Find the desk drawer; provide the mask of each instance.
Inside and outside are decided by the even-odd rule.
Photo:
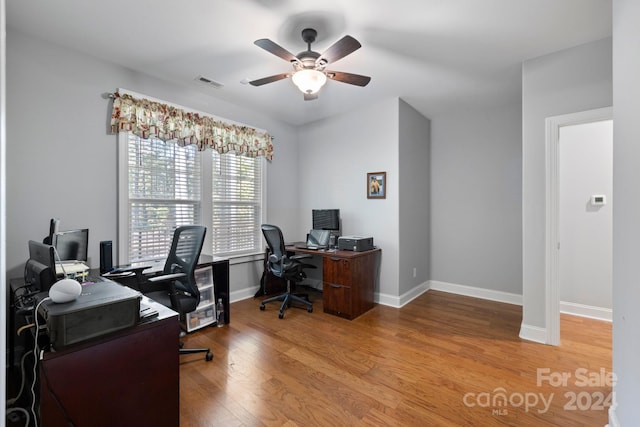
[[[323,260],[323,281],[329,283],[340,285],[351,286],[352,282],[351,260],[331,257],[325,257]]]
[[[332,283],[323,282],[323,311],[332,314],[350,319],[353,318],[352,292],[351,287]]]
[[[196,310],[186,315],[186,321],[182,324],[188,333],[192,331],[214,323],[215,321],[215,307],[213,303],[205,305],[200,304]]]

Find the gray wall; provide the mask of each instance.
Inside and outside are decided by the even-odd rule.
[[[373,236],[375,245],[382,248],[380,282],[375,291],[381,293],[382,303],[397,304],[398,286],[398,205],[399,201],[398,184],[398,98],[391,98],[362,109],[325,120],[314,122],[301,129],[299,154],[301,173],[293,178],[299,181],[300,193],[300,209],[302,218],[310,218],[306,224],[303,219],[298,230],[298,239],[303,238],[311,226],[311,210],[315,208],[340,208],[343,235]],[[366,172],[387,171],[387,198],[380,200],[367,199]]]
[[[575,304],[611,310],[612,306],[612,215],[614,200],[612,196],[613,156],[612,130],[614,125],[611,120],[597,122],[561,127],[559,131],[559,185],[560,189],[559,212],[559,237],[561,243],[559,261],[559,292],[562,310],[571,313]],[[593,206],[590,201],[590,197],[597,194],[606,195],[607,203],[602,206]]]
[[[545,222],[546,215],[545,200],[545,119],[548,117],[593,109],[612,105],[611,38],[554,53],[538,58],[523,62],[522,115],[522,156],[523,172],[522,176],[523,242],[523,256],[522,260],[523,276],[523,325],[539,328],[545,328]]]
[[[408,293],[417,286],[426,282],[431,278],[430,263],[430,165],[430,121],[419,113],[404,101],[400,100],[399,107],[399,251],[399,296]],[[416,272],[415,278],[413,274],[414,267]]]
[[[402,100],[393,98],[347,114],[316,122],[301,128],[300,139],[300,161],[305,171],[299,175],[301,217],[309,216],[309,222],[301,224],[298,237],[303,237],[310,227],[310,210],[314,208],[340,208],[343,235],[373,235],[375,245],[382,248],[379,284],[376,288],[379,302],[394,306],[402,305],[405,301],[402,296],[430,279],[429,261],[430,159],[430,121]],[[382,171],[387,173],[387,199],[366,199],[366,173]],[[416,278],[412,277],[415,266]]]
[[[8,206],[8,277],[19,277],[28,255],[27,240],[40,240],[47,232],[50,217],[60,218],[62,229],[85,227],[90,229],[89,265],[98,267],[98,241],[117,239],[116,136],[107,134],[109,102],[100,96],[119,87],[268,130],[275,138],[275,157],[268,165],[267,221],[281,225],[288,240],[303,238],[310,227],[310,211],[314,208],[341,208],[344,234],[372,235],[383,251],[378,289],[384,302],[398,304],[399,286],[398,262],[399,256],[399,116],[401,108],[407,115],[402,132],[408,173],[413,170],[428,183],[428,146],[418,142],[428,140],[428,121],[395,97],[364,109],[296,129],[261,114],[232,105],[186,86],[182,87],[11,30],[8,35]],[[233,266],[231,289],[239,298],[249,288],[257,286],[261,269],[260,261]],[[387,198],[383,200],[366,199],[366,172],[387,171]],[[407,244],[407,251],[425,254],[429,228],[422,228],[424,236]],[[418,268],[421,281],[428,280],[428,262],[421,259],[407,259]],[[420,198],[421,227],[428,212],[428,197]],[[405,291],[417,282],[405,272],[402,281]],[[418,150],[425,158],[409,166],[412,150]],[[413,211],[407,211],[408,216],[418,215]],[[417,226],[409,222],[407,230]]]
[[[640,75],[640,57],[637,50],[640,45],[640,3],[636,0],[615,0],[613,4],[613,59],[614,151],[614,185],[615,207],[613,217],[613,251],[614,255],[613,272],[613,370],[618,378],[614,389],[618,406],[610,420],[612,427],[637,425],[640,415],[640,365],[637,358],[640,353],[640,342],[638,335],[640,328],[640,287],[638,283],[640,276],[640,201],[639,193],[640,171],[640,145],[637,140],[640,133],[640,87],[637,80]]]
[[[5,16],[5,0],[0,0],[0,113],[0,287],[7,290],[7,284],[4,272],[6,271],[6,223],[5,219],[6,211],[6,199],[5,195],[6,183],[5,177],[6,159],[5,152],[6,148],[5,115],[5,97],[6,91],[5,76],[5,47],[6,49],[5,36],[6,23]],[[0,366],[6,366],[6,339],[8,326],[5,328],[0,328]],[[8,302],[7,297],[7,292],[0,292],[0,319],[7,319],[6,315]],[[6,375],[3,375],[0,381],[0,401],[6,401]],[[0,419],[4,420],[6,412],[5,405],[0,410]]]
[[[268,165],[268,220],[286,225],[285,230],[298,230],[299,214],[285,207],[297,204],[296,192],[280,192],[281,182],[296,182],[298,156],[296,130],[288,125],[272,120],[265,115],[235,106],[193,89],[168,83],[74,51],[31,38],[10,29],[7,35],[7,267],[9,277],[21,277],[24,263],[28,257],[27,240],[41,240],[48,232],[48,222],[51,217],[60,218],[62,229],[86,227],[90,229],[89,255],[92,268],[99,265],[99,240],[116,240],[116,176],[117,164],[115,135],[108,135],[106,131],[110,111],[108,102],[100,94],[122,87],[144,94],[268,130],[274,137],[275,153],[273,162]],[[258,285],[262,266],[260,262],[232,267],[232,291]]]
[[[521,116],[519,103],[497,107],[474,110],[462,110],[432,117],[431,188],[431,279],[452,284],[470,286],[520,295],[522,291],[521,254]]]

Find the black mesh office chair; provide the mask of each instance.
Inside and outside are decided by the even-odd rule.
[[[165,263],[162,275],[148,278],[149,286],[155,289],[162,286],[162,289],[144,293],[150,298],[178,312],[182,320],[185,315],[195,310],[200,301],[200,293],[195,280],[194,271],[200,255],[206,231],[206,226],[180,226],[175,230],[170,251]],[[206,361],[213,360],[213,354],[209,348],[182,348],[182,343],[179,350],[180,354],[201,353],[206,353]]]
[[[313,310],[313,305],[309,300],[307,294],[304,298],[301,294],[296,294],[292,293],[291,281],[298,282],[305,278],[304,268],[315,268],[315,266],[302,263],[300,259],[310,258],[310,255],[300,255],[288,256],[285,247],[283,235],[280,229],[276,226],[267,224],[262,224],[261,229],[269,247],[269,254],[267,262],[267,267],[270,272],[276,276],[285,279],[287,283],[287,292],[281,295],[263,300],[260,306],[260,310],[265,310],[265,304],[276,301],[282,301],[279,313],[280,320],[284,317],[284,310],[289,307],[293,302],[302,303],[310,314]]]

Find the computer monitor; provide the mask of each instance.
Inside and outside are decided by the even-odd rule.
[[[55,265],[55,254],[53,246],[31,240],[28,242],[29,248],[29,259],[25,266],[25,283],[29,284],[41,291],[48,291],[52,284],[56,282]]]
[[[50,223],[49,230],[49,234],[43,239],[43,243],[47,244],[48,245],[52,245],[53,239],[54,234],[58,232],[60,221],[59,219],[55,218],[51,218]]]
[[[312,209],[312,228],[318,230],[331,230],[335,231],[340,230],[340,213],[339,209]]]
[[[55,247],[60,261],[76,261],[87,262],[88,243],[88,229],[79,229],[75,230],[61,231],[54,234],[53,239],[53,244]]]
[[[311,229],[307,236],[307,240],[306,245],[309,246],[315,246],[319,248],[325,248],[329,246],[330,240],[330,230],[325,230]]]

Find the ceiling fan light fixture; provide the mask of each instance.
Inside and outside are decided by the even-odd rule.
[[[318,92],[326,82],[327,76],[323,72],[313,69],[303,69],[296,72],[292,77],[293,82],[303,93],[310,94],[314,94]]]

